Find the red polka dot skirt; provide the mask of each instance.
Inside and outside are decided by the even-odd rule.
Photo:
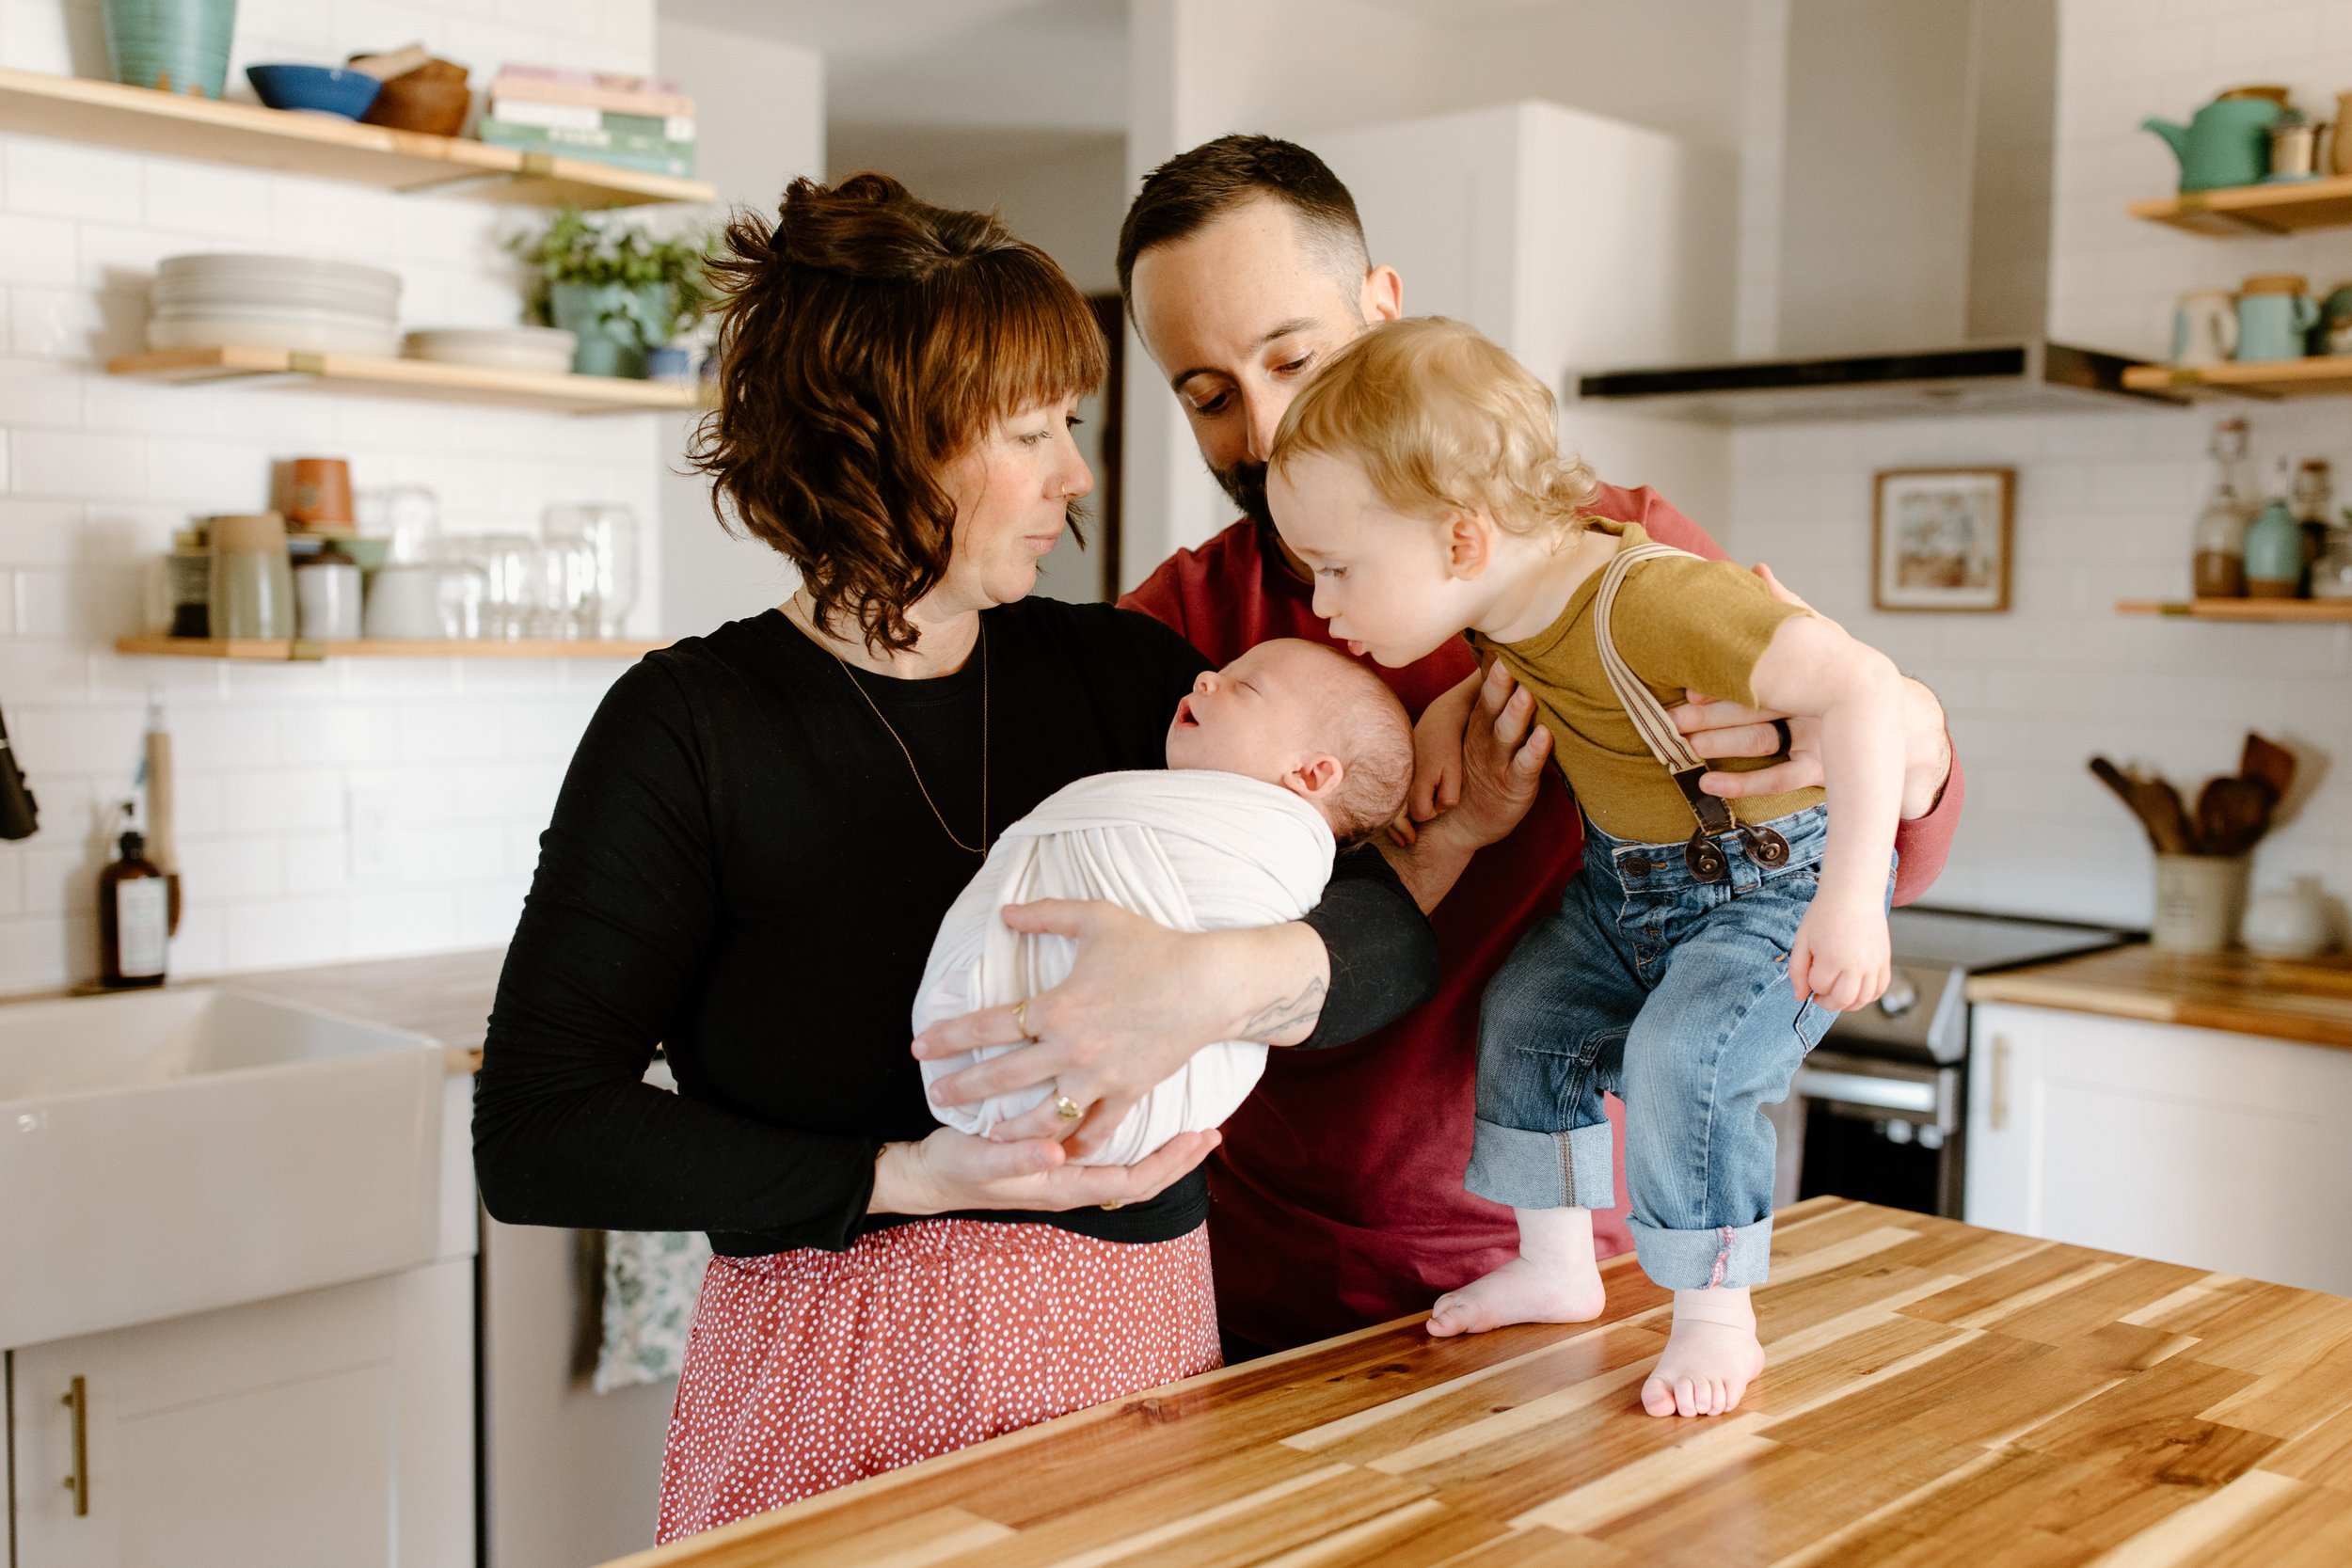
[[[1046,1225],[927,1219],[866,1234],[843,1252],[806,1249],[755,1258],[713,1257],[701,1288],[663,1457],[658,1542],[668,1542],[1066,1413],[1211,1370],[1220,1363],[1206,1227],[1165,1243],[1127,1244],[1099,1241]]]

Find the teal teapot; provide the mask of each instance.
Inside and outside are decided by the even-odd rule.
[[[2252,184],[2261,182],[2269,171],[2268,128],[2288,113],[2280,103],[2268,97],[2225,96],[2200,107],[2186,127],[2153,117],[2141,121],[2142,128],[2161,135],[2178,157],[2181,166],[2179,190],[2192,192]]]

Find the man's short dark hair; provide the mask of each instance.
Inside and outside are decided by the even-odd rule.
[[[1318,250],[1326,253],[1336,273],[1352,282],[1370,265],[1359,212],[1347,188],[1317,155],[1298,144],[1261,135],[1234,134],[1216,138],[1171,158],[1147,175],[1123,221],[1116,259],[1121,297],[1133,309],[1132,278],[1136,261],[1146,249],[1184,240],[1244,203],[1262,197],[1279,200],[1292,210]]]

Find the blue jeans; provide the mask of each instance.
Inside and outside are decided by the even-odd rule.
[[[1626,1164],[1637,1255],[1648,1277],[1668,1290],[1758,1284],[1768,1270],[1776,1142],[1761,1107],[1784,1099],[1796,1069],[1836,1015],[1793,994],[1786,965],[1796,929],[1816,890],[1828,819],[1820,805],[1772,823],[1791,847],[1786,864],[1768,871],[1750,859],[1736,834],[1720,835],[1731,872],[1726,882],[1702,883],[1686,867],[1683,846],[1620,841],[1589,825],[1583,874],[1571,877],[1558,911],[1532,927],[1487,987],[1481,1015],[1476,1130],[1465,1184],[1475,1194],[1519,1209],[1615,1207],[1604,1091],[1616,1091],[1626,1102]]]

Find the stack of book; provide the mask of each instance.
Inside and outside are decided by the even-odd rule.
[[[485,143],[678,178],[691,178],[695,165],[694,101],[667,80],[507,64],[493,80],[477,135]]]

